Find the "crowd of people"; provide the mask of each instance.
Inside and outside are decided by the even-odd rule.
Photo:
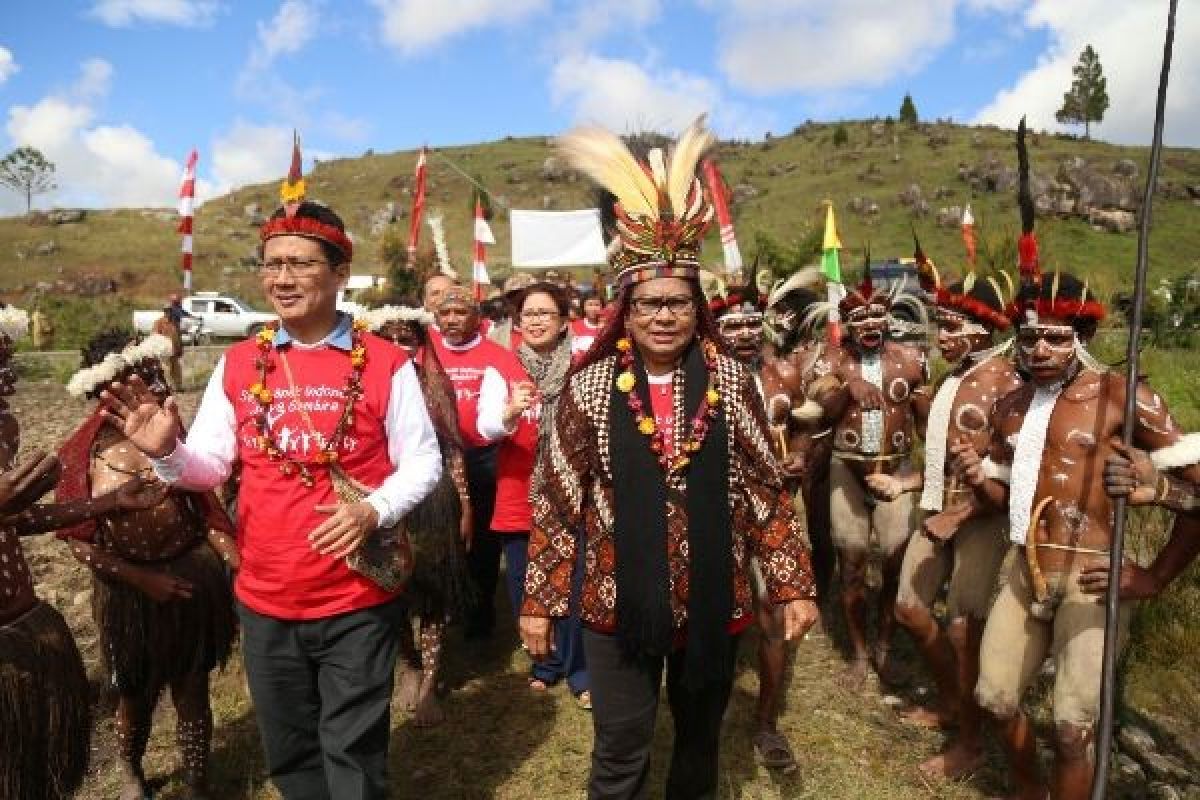
[[[611,132],[582,128],[560,140],[565,158],[607,191],[614,222],[608,284],[580,293],[567,282],[515,277],[491,303],[443,273],[425,279],[420,297],[351,317],[335,309],[354,249],[338,214],[293,192],[261,229],[261,286],[279,321],[225,351],[187,428],[176,403],[179,322],[172,303],[161,331],[141,341],[115,330],[93,337],[67,390],[91,403],[87,417],[54,456],[36,451],[18,463],[19,427],[4,398],[14,393],[13,346],[29,329],[24,311],[0,309],[0,797],[36,800],[71,796],[85,773],[91,724],[85,668],[62,616],[36,596],[19,537],[54,530],[93,577],[93,607],[105,677],[117,695],[116,727],[123,800],[149,796],[143,761],[157,699],[169,688],[184,776],[193,797],[207,797],[212,730],[208,679],[239,643],[270,780],[287,799],[388,797],[387,758],[393,688],[418,727],[452,724],[440,702],[442,653],[459,627],[468,646],[496,635],[502,561],[509,607],[529,660],[529,692],[564,684],[594,726],[589,798],[644,798],[663,678],[674,729],[666,797],[716,798],[721,735],[740,638],[757,627],[758,698],[752,747],[769,769],[794,770],[797,756],[778,726],[790,650],[818,620],[819,601],[847,632],[846,686],[901,683],[909,669],[892,646],[896,624],[909,633],[937,688],[932,705],[902,710],[910,722],[954,732],[922,768],[930,777],[958,779],[980,768],[988,720],[1004,746],[1014,798],[1086,798],[1091,787],[1107,573],[1114,496],[1176,511],[1170,539],[1151,565],[1122,567],[1123,636],[1130,602],[1159,593],[1200,551],[1196,519],[1200,445],[1177,427],[1163,399],[1145,381],[1138,385],[1131,448],[1122,443],[1125,379],[1086,351],[1105,310],[1085,281],[1065,272],[1041,273],[1030,210],[1025,208],[1017,281],[967,270],[950,282],[916,245],[919,286],[875,285],[870,267],[842,296],[827,292],[821,272],[805,268],[763,292],[753,276],[729,275],[713,297],[702,290],[700,244],[714,212],[695,171],[713,136],[698,122],[670,150],[635,155]],[[1047,657],[1054,658],[1054,772],[1045,778],[1022,697]],[[947,374],[932,382],[928,348],[897,334],[891,322],[900,303],[928,322]],[[867,566],[875,552],[883,567],[870,639]]]

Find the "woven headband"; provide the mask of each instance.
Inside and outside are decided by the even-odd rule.
[[[294,235],[326,242],[339,250],[347,263],[353,259],[353,244],[347,235],[341,230],[334,226],[309,217],[284,217],[271,218],[260,229],[260,240],[264,243],[275,236]]]

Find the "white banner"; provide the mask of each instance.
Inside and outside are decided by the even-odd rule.
[[[550,268],[597,265],[606,263],[606,253],[598,208],[570,211],[543,211],[511,210],[510,215],[512,246],[512,266],[523,268]]]

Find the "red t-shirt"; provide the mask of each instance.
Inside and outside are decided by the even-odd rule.
[[[490,528],[499,533],[525,533],[530,530],[532,522],[532,509],[529,496],[530,481],[535,461],[542,402],[538,400],[518,420],[516,430],[502,441],[497,458],[497,474],[495,508]],[[515,357],[500,370],[510,388],[517,383],[530,380],[529,375]]]
[[[442,337],[431,340],[441,364],[454,388],[461,436],[467,449],[474,449],[487,446],[491,443],[480,435],[477,427],[478,401],[484,373],[490,366],[505,374],[506,367],[511,372],[511,364],[516,360],[513,354],[495,342],[480,336],[463,347],[450,346]]]
[[[314,465],[315,485],[306,488],[296,475],[287,476],[257,447],[255,421],[259,405],[248,390],[259,378],[254,362],[259,353],[253,337],[233,346],[226,352],[223,387],[236,413],[237,455],[243,467],[237,509],[237,538],[243,562],[235,581],[236,596],[253,611],[277,618],[293,620],[318,619],[378,605],[396,597],[336,559],[313,551],[306,537],[329,515],[316,512],[314,507],[339,503],[326,468]],[[266,419],[272,436],[296,461],[312,461],[326,436],[334,431],[344,403],[343,390],[351,369],[348,352],[330,347],[309,350],[287,346],[285,353],[297,385],[294,397],[278,354],[271,356],[277,367],[267,374],[266,384],[276,397]],[[362,378],[364,395],[355,405],[353,419],[339,451],[339,462],[347,473],[369,487],[379,487],[394,468],[388,454],[385,423],[393,376],[407,362],[407,355],[393,344],[371,334],[363,334],[368,359]],[[312,429],[299,411],[302,404],[312,421]]]
[[[572,353],[577,354],[587,353],[604,326],[603,318],[594,326],[587,322],[586,318],[581,318],[571,322],[572,346]]]

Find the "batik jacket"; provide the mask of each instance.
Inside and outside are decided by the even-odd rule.
[[[610,413],[633,413],[611,402],[618,357],[612,356],[587,367],[572,377],[561,398],[550,443],[535,467],[533,515],[523,614],[538,617],[566,617],[580,533],[586,543],[581,619],[591,627],[608,631],[616,628],[616,591],[612,459],[620,456],[609,449]],[[733,626],[752,618],[752,596],[747,564],[751,554],[758,557],[772,603],[816,597],[804,523],[794,512],[773,452],[766,417],[750,370],[734,358],[719,354],[717,364],[719,387],[729,440],[728,490],[732,524]],[[687,503],[668,499],[667,520],[669,589],[675,627],[681,630],[687,622],[688,582]],[[687,410],[676,412],[675,431],[685,430]],[[686,471],[668,486],[686,492]],[[675,392],[682,391],[677,370]]]

